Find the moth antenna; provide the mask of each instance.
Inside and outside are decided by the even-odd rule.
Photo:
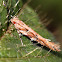
[[[34,16],[31,18],[30,19],[28,18],[29,19],[24,22],[28,22],[28,21],[33,19],[34,17],[38,17],[36,16],[38,15]]]
[[[19,9],[15,14],[14,16],[16,16],[17,14],[21,9],[20,7]],[[17,16],[17,17],[18,17],[19,16]]]
[[[21,36],[20,37],[20,38],[22,46],[23,46],[23,42]]]
[[[17,6],[20,1],[21,0],[18,0],[14,6],[14,8]]]
[[[21,14],[23,10],[31,0],[28,0],[23,6],[19,12],[19,14],[18,13],[17,17],[21,15],[20,14]]]
[[[17,8],[16,7],[20,1],[21,0],[18,0],[14,6],[13,8]],[[15,9],[14,9],[11,14],[13,14]],[[18,9],[17,13],[19,11]]]
[[[9,7],[7,5],[8,4],[8,1],[3,1],[3,4],[7,8],[7,16],[6,17],[8,19],[8,21],[13,17],[12,15],[10,15],[10,13],[13,14],[15,9],[13,10],[12,13],[10,9],[11,5]],[[17,1],[13,8],[15,8],[18,4],[20,2],[20,0]],[[20,10],[21,8],[19,9]],[[5,3],[6,3],[6,4]],[[10,15],[10,16],[9,15]],[[15,16],[15,15],[14,16]]]
[[[39,8],[40,10],[41,5],[38,5],[37,8],[36,8],[33,10],[39,14],[35,16],[32,16],[32,18],[28,18],[25,22],[26,22],[33,19],[33,18],[38,16],[43,12],[41,11],[38,12]],[[28,11],[28,13],[29,13],[29,12]]]

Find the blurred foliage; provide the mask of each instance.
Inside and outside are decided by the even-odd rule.
[[[52,22],[46,27],[53,31],[55,28],[60,27],[61,26],[62,28],[62,0],[41,0],[37,1],[39,0],[34,1],[36,0],[32,0],[29,5],[34,9],[37,10],[38,13],[41,13],[39,16],[41,20],[41,22],[42,20],[43,22],[42,17],[45,13],[46,15],[44,19],[47,18],[47,22],[46,22],[47,24],[49,20],[50,22],[51,17],[53,19]],[[38,9],[35,8],[39,7],[38,8]],[[54,29],[52,29],[53,27]]]
[[[21,45],[20,39],[18,34],[16,30],[12,24],[10,22],[10,25],[8,27],[9,27],[7,31],[6,30],[7,28],[7,23],[4,23],[9,20],[7,17],[6,19],[7,13],[8,15],[7,7],[11,10],[10,11],[12,11],[14,10],[14,12],[15,13],[11,14],[11,12],[10,12],[9,16],[9,19],[12,14],[13,15],[17,12],[20,7],[21,4],[21,8],[22,7],[21,3],[22,4],[24,3],[20,2],[17,7],[13,8],[16,3],[16,1],[14,0],[8,0],[7,4],[9,5],[5,6],[1,4],[3,4],[2,0],[0,0],[1,7],[0,5],[1,8],[0,9],[1,10],[0,13],[0,24],[1,22],[0,28],[1,26],[0,31],[0,58],[1,56],[0,61],[3,62],[9,62],[7,61],[12,62],[21,62],[19,61],[26,62],[39,62],[37,61],[42,62],[62,62],[62,52],[52,52],[54,51],[49,52],[49,49],[45,47],[37,45],[37,44],[30,41],[27,37],[23,36],[22,37],[24,46]],[[38,33],[45,38],[49,38],[50,39],[54,42],[56,42],[55,38],[54,37],[45,27],[45,25],[44,27],[41,21],[40,22],[37,14],[38,13],[34,12],[35,11],[31,8],[29,7],[31,6],[29,6],[25,7],[25,8],[22,12],[20,16],[18,18],[24,22],[30,27]],[[30,53],[31,51],[31,55]],[[10,2],[11,1],[13,2]]]

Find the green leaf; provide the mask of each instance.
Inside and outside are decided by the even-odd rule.
[[[27,37],[23,36],[22,37],[23,42],[24,46],[22,46],[19,36],[14,26],[11,24],[9,29],[8,30],[3,36],[2,38],[1,36],[0,45],[0,54],[1,60],[0,61],[2,62],[6,62],[4,61],[9,62],[7,61],[12,62],[16,62],[14,61],[18,62],[22,62],[20,61],[25,62],[61,62],[62,60],[62,52],[52,52],[54,51],[48,52],[50,51],[46,48],[43,48],[43,46],[39,46],[35,43],[31,42]],[[23,10],[22,14],[21,14],[18,18],[24,22],[28,25],[30,26],[28,27],[30,27],[39,34],[45,38],[51,39],[53,41],[51,42],[56,42],[56,41],[53,35],[43,26],[42,22],[40,22],[38,16],[34,11],[33,9],[28,6]]]

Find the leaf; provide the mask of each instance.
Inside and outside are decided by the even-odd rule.
[[[18,62],[22,61],[23,62],[29,62],[27,61],[32,62],[39,62],[37,61],[42,62],[61,62],[62,60],[62,52],[55,52],[51,51],[51,53],[49,49],[45,47],[43,49],[43,46],[40,46],[35,43],[31,42],[27,37],[23,36],[22,35],[23,44],[24,44],[22,47],[19,36],[16,30],[12,24],[9,26],[9,28],[5,34],[3,36],[0,41],[0,54],[1,60],[0,61],[2,62],[6,62],[4,61],[9,62],[7,61],[11,62],[15,62],[14,61]],[[28,6],[23,10],[22,14],[18,17],[18,18],[23,21],[39,34],[45,38],[48,38],[52,40],[52,42],[56,42],[56,41],[53,35],[46,29],[42,23],[41,21],[40,23],[38,16],[34,11],[33,9]]]

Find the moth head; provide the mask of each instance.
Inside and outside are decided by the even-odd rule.
[[[12,23],[15,24],[16,24],[18,19],[15,15],[11,20]]]

